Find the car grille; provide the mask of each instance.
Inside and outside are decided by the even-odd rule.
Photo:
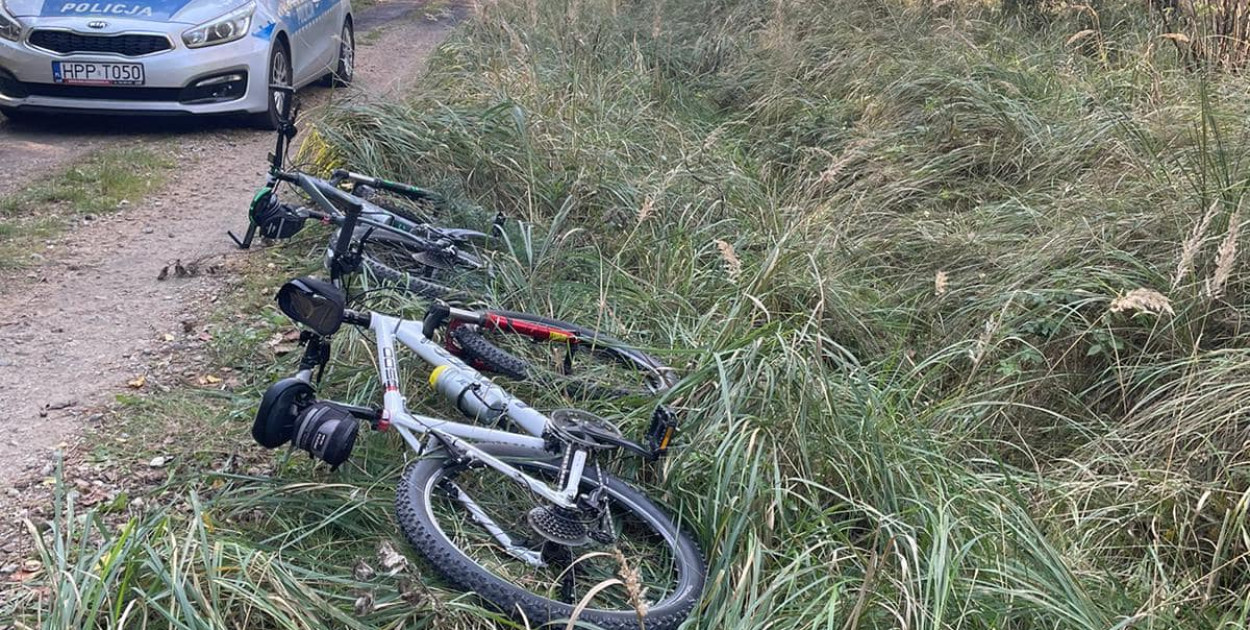
[[[89,86],[25,83],[22,85],[30,96],[41,96],[59,98],[86,99],[98,99],[124,101],[160,101],[175,102],[180,100],[183,89],[178,88]]]
[[[140,56],[171,49],[172,45],[169,39],[163,36],[134,34],[108,35],[84,35],[62,31],[46,30],[36,30],[29,36],[29,43],[33,46],[61,54],[89,52],[100,53],[110,53],[133,57]]]

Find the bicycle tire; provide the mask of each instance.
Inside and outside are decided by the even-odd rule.
[[[568,384],[583,390],[580,393],[599,398],[628,396],[643,393],[660,394],[677,383],[675,372],[656,358],[595,330],[567,322],[535,315],[510,311],[490,310],[485,315],[512,321],[522,321],[560,329],[574,334],[578,339],[591,344],[594,352],[603,355],[636,371],[652,376],[645,393],[636,387],[572,382]],[[489,371],[517,380],[527,380],[545,370],[536,366],[532,362],[513,354],[491,342],[479,326],[463,325],[452,328],[450,335],[466,358],[479,364]],[[570,375],[556,375],[561,380],[568,380]],[[496,328],[506,333],[511,331]]]
[[[501,611],[540,627],[572,615],[575,606],[538,595],[498,576],[476,561],[456,544],[436,522],[433,501],[440,496],[439,482],[457,467],[464,469],[470,467],[440,451],[423,458],[406,468],[397,487],[396,515],[401,529],[410,543],[443,577],[463,590],[475,593]],[[675,630],[685,621],[701,596],[706,580],[705,563],[696,543],[644,494],[608,474],[600,477],[588,468],[582,481],[592,488],[603,487],[612,500],[645,522],[668,546],[679,577],[677,584],[664,600],[649,606],[645,618],[645,627],[651,630]],[[482,444],[479,448],[533,475],[558,475],[561,462],[545,451],[500,444]],[[637,612],[593,609],[587,607],[577,620],[608,630],[637,629],[640,625]]]
[[[387,263],[377,253],[387,251],[403,251],[409,254],[421,248],[415,241],[417,237],[411,237],[412,241],[391,236],[369,238],[362,250],[361,262],[365,269],[379,281],[408,292],[430,298],[439,298],[444,299],[458,296],[461,292],[456,289],[422,277],[422,270],[412,269],[402,269]]]

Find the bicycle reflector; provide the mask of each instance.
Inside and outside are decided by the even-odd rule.
[[[322,280],[310,277],[305,277],[289,281],[283,285],[277,294],[276,299],[282,311],[293,320],[307,327],[319,336],[329,336],[339,329],[345,316],[346,294],[342,289]]]
[[[304,226],[306,219],[297,209],[282,203],[278,199],[272,192],[267,192],[257,196],[252,205],[251,212],[252,221],[258,228],[261,235],[266,238],[273,239],[279,239],[290,238],[300,231]]]

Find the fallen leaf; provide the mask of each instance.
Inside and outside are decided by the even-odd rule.
[[[150,460],[148,464],[150,468],[160,468],[165,466],[168,462],[169,458],[162,456],[158,456]]]
[[[128,381],[127,385],[132,388],[137,389],[141,388],[145,385],[146,379],[146,375],[141,375],[129,381]]]
[[[288,354],[294,351],[299,347],[293,344],[281,344],[273,347],[273,351],[275,355],[280,356]]]
[[[375,576],[375,570],[361,557],[356,563],[353,569],[353,575],[356,580],[361,581],[368,581]]]
[[[399,580],[397,587],[398,593],[403,600],[413,606],[421,606],[426,603],[430,592],[420,580],[409,580],[405,578]]]
[[[378,560],[381,567],[387,574],[392,576],[404,570],[408,563],[407,558],[396,551],[389,541],[383,541],[378,549]]]

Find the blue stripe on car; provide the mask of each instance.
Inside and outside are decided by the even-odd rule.
[[[283,3],[282,20],[288,24],[290,32],[298,32],[324,15],[338,5],[338,0],[310,0],[302,1],[297,0]],[[310,7],[308,10],[303,7]]]
[[[257,29],[253,34],[253,36],[266,41],[272,38],[276,27],[276,23],[271,21],[264,26]]]

